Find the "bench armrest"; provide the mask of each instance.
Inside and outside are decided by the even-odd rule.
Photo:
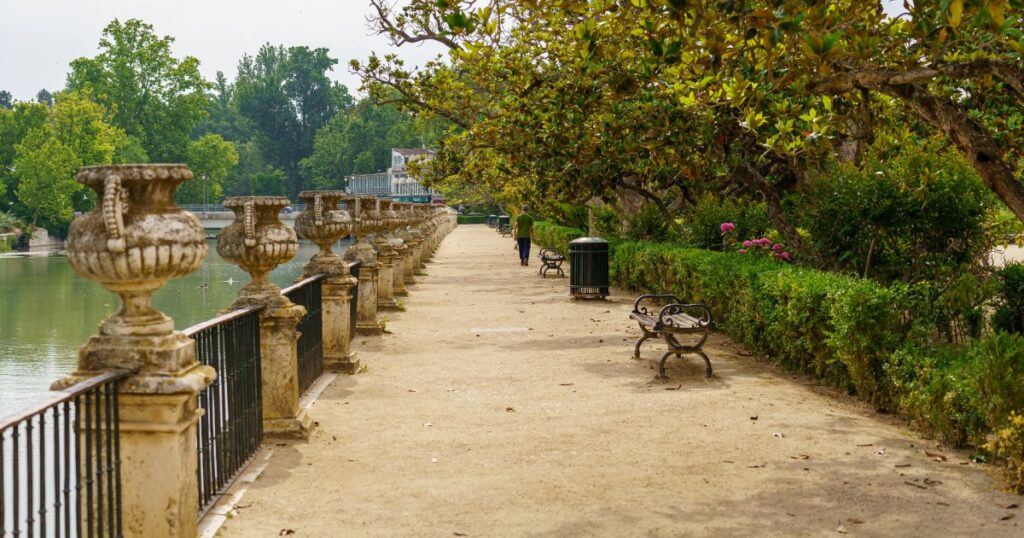
[[[634,304],[633,312],[650,315],[654,315],[654,311],[650,311],[645,307],[640,307],[641,303],[646,300],[651,301],[657,300],[670,301],[674,303],[681,303],[680,299],[674,295],[666,294],[648,294],[646,295],[642,295],[637,298]]]
[[[659,313],[659,324],[671,327],[678,327],[677,322],[671,317],[677,314],[685,314],[694,318],[702,326],[714,328],[710,310],[704,304],[683,304],[670,304],[663,307]]]

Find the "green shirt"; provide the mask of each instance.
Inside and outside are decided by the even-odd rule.
[[[522,213],[516,218],[517,238],[530,238],[534,222],[533,217],[526,213]]]

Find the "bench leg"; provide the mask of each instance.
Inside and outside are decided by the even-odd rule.
[[[664,354],[660,361],[659,365],[658,376],[659,379],[667,379],[667,376],[665,372],[665,365],[669,357],[673,355],[678,355],[677,351],[672,351],[670,350]]]
[[[706,364],[706,377],[711,378],[713,375],[713,370],[709,358],[703,351],[698,349],[693,352],[702,357]]]
[[[641,328],[644,334],[638,341],[635,346],[634,358],[639,360],[640,356],[640,350],[642,343],[649,339],[654,338],[656,334],[648,331],[642,324]]]

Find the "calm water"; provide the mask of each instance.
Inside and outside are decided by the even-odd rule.
[[[77,351],[97,329],[99,323],[118,309],[119,299],[96,284],[77,277],[64,256],[0,258],[0,418],[25,408],[47,396],[49,383],[75,369]],[[202,267],[191,275],[171,281],[154,295],[154,305],[173,318],[179,330],[216,316],[233,301],[239,288],[250,278],[241,269],[224,261],[216,254],[215,241],[210,240],[209,254]],[[271,273],[271,281],[283,286],[292,283],[301,273],[301,268],[318,249],[314,244],[302,242],[295,258]],[[341,253],[345,245],[340,245],[334,251]]]

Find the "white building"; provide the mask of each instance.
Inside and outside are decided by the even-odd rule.
[[[390,197],[406,201],[427,202],[433,202],[441,198],[434,190],[423,187],[409,172],[409,164],[415,161],[433,159],[435,151],[426,149],[415,149],[397,148],[392,150],[391,166],[387,171],[370,174],[353,175],[346,178],[349,185],[348,189],[351,194],[369,194],[381,197]]]

